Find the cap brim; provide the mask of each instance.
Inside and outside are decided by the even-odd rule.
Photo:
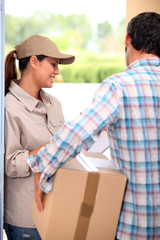
[[[75,56],[70,55],[67,57],[68,56],[64,57],[61,57],[60,60],[60,64],[70,64],[74,62],[75,60]]]
[[[75,60],[75,56],[63,53],[59,52],[61,53],[55,55],[53,54],[54,55],[50,54],[53,55],[50,57],[54,57],[60,59],[60,64],[70,64],[74,62]]]
[[[60,63],[58,64],[70,64],[74,62],[75,60],[75,56],[59,52],[59,53],[54,54],[56,53],[45,53],[44,55],[46,56],[55,58],[60,59]]]

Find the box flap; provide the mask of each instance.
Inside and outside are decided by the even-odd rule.
[[[99,153],[95,153],[87,152],[83,150],[82,150],[75,158],[69,161],[62,166],[62,168],[68,169],[81,170],[85,170],[89,172],[97,172],[101,169],[108,169],[118,170],[118,169],[112,161],[105,157],[107,156],[104,155]]]
[[[118,169],[114,163],[114,162],[108,159],[103,154],[95,153],[97,154],[93,153],[90,153],[83,150],[84,151],[81,151],[79,155],[80,155],[80,156],[86,163],[91,164],[98,168],[103,168],[114,169]]]

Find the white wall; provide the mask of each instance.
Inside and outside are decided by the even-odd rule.
[[[56,83],[54,84],[53,82],[53,87],[50,89],[43,89],[47,92],[59,99],[62,104],[62,107],[65,118],[65,120],[70,121],[75,117],[83,110],[87,107],[87,106],[92,100],[96,91],[98,88],[100,84],[96,83]]]
[[[94,96],[96,91],[100,85],[101,84],[95,83],[55,83],[51,89],[43,89],[47,92],[59,99],[62,104],[62,107],[65,118],[66,121],[70,121],[75,117],[88,106],[91,102]],[[102,132],[102,133],[97,141],[91,148],[89,151],[96,152],[105,152],[108,158],[110,158],[110,155],[109,148],[106,152],[105,150],[108,146],[109,145],[108,138],[106,132]]]

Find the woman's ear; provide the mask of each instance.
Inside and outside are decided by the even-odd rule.
[[[30,59],[30,65],[34,68],[36,68],[38,60],[36,56],[31,56]]]

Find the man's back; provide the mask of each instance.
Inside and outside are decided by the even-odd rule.
[[[118,116],[108,129],[109,137],[110,135],[111,153],[112,159],[118,164],[123,173],[127,176],[128,180],[126,191],[119,222],[117,239],[156,239],[160,238],[160,58],[151,58],[149,59],[142,59],[131,64],[124,73],[113,76],[106,80],[106,83],[112,82],[116,87],[120,104],[120,108]]]

